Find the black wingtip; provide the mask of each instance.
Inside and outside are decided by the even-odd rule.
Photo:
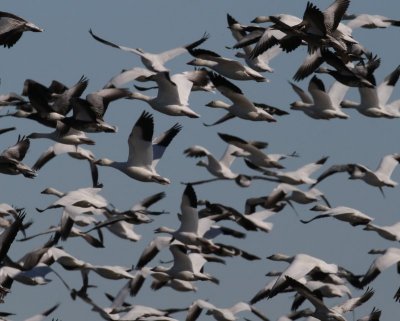
[[[317,165],[321,165],[325,164],[325,163],[329,157],[330,156],[326,156],[322,158],[316,162]]]
[[[191,207],[196,208],[197,208],[197,197],[194,189],[192,185],[193,184],[189,184],[191,183],[187,184],[185,189],[184,191],[184,195],[186,195],[189,201]]]

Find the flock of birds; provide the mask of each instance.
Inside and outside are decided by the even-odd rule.
[[[126,302],[130,296],[137,296],[148,278],[154,291],[167,286],[175,291],[195,292],[199,281],[219,284],[218,277],[206,272],[208,264],[225,263],[226,257],[254,261],[262,258],[246,249],[219,242],[215,239],[221,235],[242,239],[248,231],[269,233],[274,225],[267,220],[288,206],[296,210],[293,203],[306,204],[316,203],[311,209],[319,214],[301,223],[307,224],[317,219],[331,217],[355,226],[362,225],[365,231],[374,231],[388,241],[400,241],[400,222],[390,226],[380,226],[373,223],[374,218],[356,209],[344,206],[331,207],[326,195],[314,187],[333,174],[347,172],[350,179],[358,179],[378,189],[384,196],[384,188],[398,186],[391,176],[400,160],[400,154],[395,153],[384,156],[375,171],[357,163],[340,164],[324,167],[328,158],[324,157],[290,172],[281,162],[300,155],[296,153],[270,154],[264,151],[268,142],[248,140],[229,133],[218,132],[218,137],[228,145],[220,160],[205,147],[193,144],[182,152],[189,158],[201,158],[197,165],[205,167],[212,177],[206,180],[189,182],[172,182],[156,169],[167,148],[183,128],[178,120],[170,129],[155,121],[153,115],[159,112],[171,116],[199,118],[199,114],[188,105],[191,91],[218,92],[230,101],[212,100],[206,106],[226,110],[224,116],[205,126],[216,126],[236,117],[247,123],[251,121],[279,122],[289,112],[263,103],[253,102],[233,81],[269,82],[264,73],[274,71],[269,62],[279,54],[289,54],[299,47],[307,46],[307,56],[293,77],[294,82],[310,77],[308,93],[294,83],[289,83],[301,100],[291,103],[291,110],[299,110],[313,119],[348,119],[345,108],[354,108],[365,117],[400,118],[400,100],[388,102],[400,75],[400,65],[378,85],[373,74],[382,61],[373,52],[373,48],[366,48],[351,35],[354,28],[385,28],[400,25],[399,21],[376,15],[347,15],[350,0],[335,0],[325,11],[308,1],[302,18],[286,14],[256,17],[249,25],[243,25],[227,14],[228,27],[236,42],[230,49],[237,49],[236,57],[243,60],[230,59],[203,47],[207,44],[208,34],[184,46],[158,53],[121,46],[103,38],[90,29],[90,36],[102,44],[138,55],[144,65],[117,73],[100,89],[82,97],[89,80],[83,76],[72,87],[55,80],[48,86],[30,78],[24,81],[22,95],[14,93],[0,95],[0,105],[13,108],[1,117],[18,117],[38,122],[51,130],[20,137],[14,145],[4,149],[0,155],[0,173],[8,175],[22,175],[32,180],[43,171],[46,164],[62,153],[89,162],[92,185],[65,192],[49,187],[41,193],[57,196],[57,200],[39,212],[61,208],[60,223],[38,234],[30,234],[31,221],[27,221],[25,210],[5,203],[0,204],[0,221],[3,231],[0,237],[0,292],[3,302],[11,295],[19,295],[11,290],[14,281],[27,285],[43,285],[51,281],[46,276],[53,272],[74,300],[80,299],[105,320],[175,320],[173,313],[184,313],[186,321],[195,321],[203,311],[219,321],[232,321],[238,319],[237,312],[248,311],[264,321],[268,321],[268,313],[261,312],[255,304],[289,291],[295,293],[290,313],[280,316],[279,321],[297,320],[347,320],[346,314],[364,304],[375,294],[369,286],[384,270],[397,263],[400,268],[400,248],[373,249],[368,253],[378,255],[361,275],[344,267],[301,252],[292,256],[279,253],[269,256],[268,260],[288,262],[284,271],[267,273],[271,280],[250,298],[246,298],[229,308],[221,308],[203,298],[196,298],[189,307],[161,309]],[[171,225],[180,225],[175,229],[164,226],[156,228],[154,238],[144,249],[131,269],[116,265],[96,265],[73,256],[60,245],[70,237],[79,237],[95,248],[105,247],[103,233],[107,230],[123,240],[137,242],[142,237],[133,229],[140,224],[157,224],[157,218],[167,211],[153,211],[151,207],[167,195],[163,192],[149,196],[125,211],[120,211],[101,195],[102,186],[98,165],[111,167],[140,182],[165,185],[182,183],[181,212]],[[128,158],[124,161],[96,157],[92,151],[81,146],[97,144],[87,133],[116,133],[118,127],[105,121],[107,108],[121,99],[142,100],[151,107],[135,119],[128,140]],[[277,183],[269,195],[248,198],[242,212],[228,205],[199,199],[194,187],[217,180],[229,180],[244,188],[250,188],[254,180]],[[35,24],[10,13],[0,12],[0,45],[11,48],[26,31],[43,32]],[[108,307],[101,306],[92,299],[92,285],[89,280],[93,273],[110,280],[126,279],[126,283],[116,295],[106,294],[111,301]],[[30,251],[17,260],[8,253],[16,241],[28,241],[40,235],[50,235],[49,239],[39,248]],[[23,162],[32,140],[47,138],[54,142],[31,167]],[[188,64],[197,68],[174,75],[166,66],[167,61],[184,54],[194,57]],[[72,288],[56,270],[55,266],[82,274],[82,286],[78,289]],[[235,173],[230,167],[239,156],[254,174]],[[358,321],[378,321],[382,312],[378,307],[371,307],[371,312]],[[160,251],[170,251],[173,260],[169,263],[153,264]],[[327,73],[336,80],[327,92],[317,73]],[[360,95],[360,103],[344,99],[349,87],[356,87]],[[42,320],[57,308],[58,304],[40,314],[27,320]],[[150,83],[146,88],[135,84],[136,92],[126,88],[132,81]],[[341,297],[343,303],[332,306],[328,298]],[[392,288],[394,300],[400,301],[400,289]],[[156,90],[156,97],[144,95],[148,90]],[[1,129],[0,134],[5,135],[16,127]],[[366,289],[361,295],[354,297],[353,290]],[[11,314],[0,312],[0,318],[4,319]],[[309,308],[302,307],[304,301],[309,301]],[[325,167],[318,177],[312,175]]]

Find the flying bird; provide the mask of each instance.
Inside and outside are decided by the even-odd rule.
[[[34,24],[22,18],[11,13],[0,11],[0,45],[10,48],[21,38],[22,34],[26,31],[39,32],[43,32],[43,30]]]
[[[119,170],[128,176],[134,179],[145,182],[155,182],[163,185],[170,184],[170,180],[161,176],[157,173],[155,168],[158,162],[173,139],[180,131],[182,127],[178,123],[162,134],[153,140],[154,121],[152,116],[149,112],[144,111],[134,125],[128,139],[129,154],[126,162],[119,162],[104,158],[99,159],[95,161],[96,165],[113,167]]]

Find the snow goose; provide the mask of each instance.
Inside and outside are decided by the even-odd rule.
[[[389,226],[380,226],[370,223],[367,224],[364,228],[364,230],[370,231],[374,231],[379,234],[382,238],[392,241],[400,241],[400,222],[398,222],[394,224]]]
[[[0,155],[0,173],[11,175],[16,175],[21,174],[29,178],[33,178],[36,176],[36,172],[28,166],[23,163],[22,162],[29,148],[30,144],[30,140],[25,136],[21,137],[19,136],[16,144],[2,151]]]
[[[246,230],[251,231],[255,231],[259,230],[263,231],[267,233],[272,229],[273,223],[264,221],[277,213],[277,211],[266,210],[258,211],[245,209],[245,214],[240,213],[240,212],[233,208],[219,203],[211,203],[206,200],[200,202],[205,204],[205,208],[199,211],[199,216],[203,218],[208,218],[217,222],[224,220],[229,220],[234,222],[241,226]]]
[[[208,107],[221,108],[227,110],[228,114],[213,124],[211,125],[219,124],[225,121],[235,117],[253,121],[261,121],[274,122],[276,121],[270,113],[263,108],[259,107],[250,101],[237,86],[232,83],[225,78],[215,73],[211,72],[210,71],[209,75],[212,82],[218,91],[223,95],[233,102],[233,104],[229,105],[223,102],[218,101],[215,103],[207,104]]]
[[[0,11],[0,45],[2,45],[9,48],[13,46],[21,37],[23,32],[27,31],[38,32],[43,32],[43,30],[34,24],[22,18],[11,13]]]
[[[176,239],[177,241],[181,242],[186,245],[194,245],[214,249],[218,249],[218,247],[214,245],[212,241],[202,236],[199,232],[199,221],[197,209],[197,197],[195,192],[191,184],[188,184],[185,189],[182,196],[181,205],[181,222],[180,227],[176,230],[163,226],[155,230],[155,233],[169,233],[172,237],[171,241]]]
[[[227,143],[235,146],[241,149],[243,151],[237,151],[233,152],[235,156],[242,156],[246,158],[246,160],[257,166],[262,167],[266,167],[268,168],[273,167],[281,169],[285,167],[280,164],[272,157],[272,158],[267,154],[263,153],[261,149],[267,147],[269,143],[261,142],[246,141],[236,136],[231,135],[222,133],[218,133],[221,139]]]
[[[295,49],[305,41],[308,46],[308,50],[310,54],[322,46],[328,46],[332,47],[341,54],[346,54],[347,50],[346,42],[355,42],[352,38],[337,30],[343,15],[349,6],[350,0],[336,0],[322,13],[313,3],[308,2],[303,16],[303,20],[299,23],[294,25],[289,25],[277,17],[271,16],[268,18],[275,24],[273,27],[283,32],[287,35],[280,40],[276,40],[285,51],[289,52]]]
[[[84,132],[73,128],[66,125],[59,121],[57,123],[55,131],[48,133],[38,133],[34,132],[27,136],[27,138],[34,139],[44,138],[49,139],[62,144],[67,144],[76,146],[80,144],[94,145],[96,143],[92,139],[88,138]]]
[[[328,217],[332,217],[342,221],[347,222],[353,226],[361,225],[365,225],[371,222],[371,221],[375,219],[367,215],[356,209],[344,206],[340,206],[332,208],[324,205],[319,204],[310,209],[313,211],[323,212],[309,220],[299,220],[303,223],[308,223],[317,219]]]
[[[54,202],[43,210],[37,208],[37,212],[42,212],[49,209],[70,206],[79,207],[92,210],[94,208],[100,209],[108,206],[108,201],[102,196],[97,194],[103,189],[99,188],[88,187],[86,188],[81,188],[64,193],[54,188],[49,187],[42,191],[41,194],[54,195],[60,198]],[[71,209],[73,213],[74,212],[72,207]]]
[[[158,266],[151,269],[151,276],[157,280],[157,281],[166,282],[172,279],[177,279],[187,281],[210,281],[216,284],[220,283],[216,278],[209,274],[201,272],[202,268],[206,261],[201,254],[195,253],[187,254],[187,250],[185,246],[176,244],[171,244],[169,248],[173,256],[173,265],[169,268]]]
[[[365,316],[358,319],[356,320],[359,321],[380,321],[381,313],[382,311],[374,307],[371,312],[371,313]]]
[[[104,248],[104,245],[102,241],[97,239],[91,235],[87,234],[87,233],[82,231],[78,228],[72,226],[69,230],[69,232],[66,238],[73,237],[80,237],[86,241],[87,243],[96,248]],[[27,241],[42,235],[45,235],[53,233],[55,234],[55,239],[59,238],[58,237],[57,234],[59,234],[63,233],[63,228],[62,224],[57,226],[51,226],[46,230],[29,236],[18,240],[18,241],[22,242]]]
[[[306,278],[304,278],[305,283],[304,284],[307,288],[318,296],[322,299],[327,297],[330,298],[347,296],[348,298],[352,298],[352,294],[349,288],[345,284],[340,284],[328,283],[317,280],[309,280]],[[292,311],[298,309],[306,299],[305,297],[298,293],[295,296],[291,307]],[[303,284],[302,280],[299,282]]]
[[[258,82],[262,82],[269,81],[263,76],[258,72],[249,67],[242,65],[239,61],[223,57],[216,53],[215,52],[203,49],[194,49],[189,51],[190,54],[196,58],[186,63],[189,65],[196,66],[207,67],[211,69],[225,77],[235,80],[254,80]]]
[[[287,283],[292,287],[299,293],[308,299],[313,306],[314,304],[315,311],[310,315],[316,318],[322,320],[329,320],[346,321],[346,318],[342,315],[345,313],[353,310],[367,301],[374,295],[374,291],[370,289],[367,289],[362,296],[350,299],[339,305],[330,308],[325,305],[311,290],[301,283],[287,275],[286,279]]]
[[[202,38],[192,43],[163,52],[156,54],[146,52],[142,49],[138,48],[135,49],[117,45],[113,43],[103,39],[94,34],[90,28],[89,32],[92,37],[96,40],[106,45],[123,50],[124,51],[130,52],[140,56],[142,63],[150,70],[156,72],[163,72],[168,71],[164,65],[165,63],[174,58],[193,49],[201,44],[208,39],[209,35],[204,34]]]
[[[318,73],[326,73],[330,75],[343,84],[350,87],[366,87],[373,88],[376,86],[369,80],[369,76],[380,66],[381,59],[376,56],[374,56],[371,54],[367,55],[368,60],[366,61],[362,60],[361,63],[357,64],[355,67],[353,63],[347,63],[347,64],[334,53],[329,50],[323,47],[320,51],[321,55],[325,62],[336,69],[329,69],[322,67],[316,69],[315,72]]]
[[[277,46],[282,39],[286,37],[286,34],[282,31],[271,26],[266,28],[260,36],[255,38],[256,44],[251,52],[250,57],[256,57],[263,54],[263,53],[273,49],[274,47],[278,47],[280,51],[284,51],[288,52],[292,50],[296,44],[291,45],[283,40],[283,46]],[[289,26],[294,26],[300,23],[303,20],[293,15],[285,14],[279,14],[272,16],[259,16],[252,20],[253,23],[257,23],[272,22],[272,20],[277,19]]]
[[[134,279],[134,275],[130,274],[128,269],[122,266],[94,265],[90,263],[80,260],[63,250],[55,247],[50,247],[40,260],[45,260],[49,258],[61,265],[64,269],[69,270],[81,270],[82,272],[87,274],[88,272],[92,271],[104,278],[112,280],[129,279]]]
[[[141,235],[137,234],[134,230],[134,225],[149,223],[153,221],[147,214],[154,214],[155,212],[149,212],[147,208],[165,197],[165,193],[161,192],[147,197],[133,206],[128,211],[120,212],[114,209],[110,211],[106,209],[103,214],[106,218],[106,220],[96,223],[94,227],[84,233],[87,233],[95,229],[99,229],[105,226],[112,233],[118,237],[135,242],[141,239]],[[164,213],[162,212],[157,212],[157,215]]]
[[[219,180],[235,180],[236,183],[243,187],[247,187],[251,182],[249,177],[245,175],[241,174],[234,173],[230,168],[232,164],[236,157],[232,153],[238,149],[237,147],[232,145],[228,144],[225,151],[220,160],[218,160],[205,148],[201,146],[197,145],[192,146],[184,150],[184,154],[188,157],[207,157],[207,162],[201,160],[195,165],[205,167],[215,178],[211,179],[198,181],[189,183],[192,185],[196,185]]]
[[[56,143],[48,148],[39,158],[35,163],[32,168],[33,170],[38,171],[48,162],[58,155],[64,154],[68,154],[70,157],[81,160],[86,160],[89,162],[93,184],[93,186],[97,187],[101,187],[98,181],[98,173],[97,166],[94,164],[95,158],[94,154],[89,150],[83,148],[79,146],[75,146],[66,144]]]
[[[35,110],[39,113],[38,116],[45,118],[52,115],[58,116],[58,120],[63,118],[59,115],[67,115],[72,107],[72,99],[75,98],[80,97],[88,85],[88,79],[83,75],[73,86],[69,87],[54,79],[48,87],[32,79],[26,79],[24,83],[22,94],[28,97],[30,103]]]
[[[252,49],[251,45],[248,45],[243,47],[242,46],[243,52],[237,52],[235,55],[236,57],[245,59],[247,65],[254,70],[260,72],[273,72],[273,70],[268,63],[282,51],[279,47],[272,48],[264,53],[253,58],[251,57]],[[236,41],[239,42],[246,36],[246,31],[242,30],[245,29],[240,25],[238,21],[229,14],[227,14],[228,27]]]
[[[334,174],[342,172],[346,172],[350,175],[349,179],[361,179],[366,183],[372,186],[378,187],[383,194],[382,186],[394,187],[398,184],[390,178],[393,172],[400,160],[400,155],[395,153],[396,154],[390,154],[383,157],[380,163],[375,171],[373,171],[362,164],[352,163],[340,165],[334,165],[329,168],[320,175],[317,179],[315,183],[313,183],[312,187],[319,183],[326,178]]]
[[[294,185],[307,184],[312,184],[316,183],[316,180],[310,177],[315,171],[319,170],[329,157],[323,157],[317,161],[303,166],[294,171],[289,171],[285,172],[281,171],[276,171],[264,170],[255,166],[254,169],[263,171],[264,175],[268,176],[253,176],[253,178],[283,183]]]
[[[389,118],[400,117],[399,107],[400,107],[399,100],[389,103],[387,103],[399,78],[400,74],[400,65],[394,71],[390,73],[378,87],[373,88],[363,87],[358,87],[361,100],[360,104],[349,100],[342,101],[341,106],[344,108],[353,108],[363,115],[370,117],[382,117]],[[376,83],[372,74],[369,80],[374,84]]]
[[[201,299],[197,299],[199,300],[194,301],[190,307],[185,321],[193,321],[197,320],[203,309],[207,310],[207,314],[213,316],[215,320],[220,321],[233,321],[237,320],[236,314],[243,311],[250,311],[262,320],[265,321],[269,321],[269,319],[254,307],[246,302],[239,302],[231,307],[227,308],[219,308],[212,304],[208,302]]]
[[[335,264],[329,264],[324,261],[320,259],[306,254],[300,253],[293,256],[288,256],[284,254],[280,253],[276,253],[276,254],[269,256],[268,259],[276,261],[284,261],[290,263],[289,265],[276,280],[273,286],[268,293],[268,297],[272,298],[274,296],[285,289],[289,285],[287,281],[287,277],[293,278],[297,280],[303,277],[312,271],[318,270],[323,273],[330,273],[335,274],[339,272],[339,267]]]
[[[11,225],[4,230],[0,235],[0,263],[4,260],[7,255],[7,253],[9,250],[16,237],[18,232],[23,228],[23,221],[26,215],[24,211],[21,211],[15,218]]]
[[[316,188],[312,188],[308,190],[304,191],[293,185],[284,183],[280,183],[275,187],[269,195],[260,197],[254,197],[247,199],[245,204],[246,212],[253,212],[257,206],[262,206],[263,208],[270,209],[274,211],[277,211],[286,203],[297,213],[296,209],[292,203],[293,202],[301,204],[307,204],[319,201],[321,198],[329,207],[329,202],[323,193]]]
[[[192,118],[197,118],[201,116],[191,109],[190,109],[188,100],[193,84],[184,74],[175,74],[170,77],[169,72],[159,72],[147,77],[147,79],[156,81],[158,86],[158,92],[157,97],[150,97],[138,92],[134,92],[127,98],[141,100],[146,102],[154,109],[162,113],[172,116],[186,116]]]
[[[129,155],[127,161],[123,162],[118,162],[105,158],[100,159],[94,162],[96,165],[113,167],[119,170],[128,176],[134,179],[145,182],[156,182],[163,185],[171,183],[169,179],[162,177],[157,173],[155,168],[159,160],[162,156],[165,150],[172,140],[181,129],[181,125],[176,124],[158,138],[152,143],[152,141],[154,126],[153,116],[145,111],[144,111],[134,125],[128,139]]]
[[[30,108],[19,109],[14,113],[8,114],[8,116],[23,118],[27,118],[36,121],[45,126],[55,128],[58,120],[63,119],[72,106],[69,103],[69,96],[67,97],[57,99],[59,103],[53,104],[55,95],[60,96],[60,92],[53,92],[55,89],[50,86],[48,87],[32,79],[25,79],[22,94],[29,98],[29,104]]]
[[[104,88],[102,89],[88,94],[85,99],[74,97],[71,100],[73,104],[73,115],[69,117],[65,117],[62,121],[65,124],[77,130],[80,130],[86,132],[117,132],[117,127],[107,124],[104,120],[104,116],[110,103],[116,100],[127,97],[132,93],[127,88]]]
[[[348,88],[350,88],[338,82],[335,82],[330,89],[329,92],[326,92],[324,84],[320,79],[315,76],[310,80],[308,90],[311,95],[311,97],[299,87],[292,83],[290,83],[294,91],[298,94],[302,101],[297,101],[291,104],[291,109],[296,110],[300,110],[310,117],[316,119],[330,119],[335,118],[346,119],[350,116],[341,111],[340,104],[344,97]]]
[[[109,312],[112,314],[120,314],[120,320],[151,320],[150,317],[166,317],[159,320],[174,320],[176,319],[168,318],[170,314],[176,313],[189,310],[188,308],[178,309],[180,308],[158,309],[149,306],[139,305],[133,305],[122,302],[122,304],[118,305],[114,298],[106,293],[106,296],[113,300],[113,304],[111,306],[112,310]]]
[[[347,14],[342,18],[345,20],[349,20],[346,25],[351,29],[362,28],[372,29],[377,28],[386,28],[392,26],[400,26],[400,21],[398,20],[391,19],[387,17],[381,15],[359,14]]]
[[[57,272],[47,265],[43,263],[39,263],[34,267],[30,269],[25,270],[10,266],[3,265],[0,269],[0,277],[1,283],[5,282],[9,278],[13,280],[23,284],[32,286],[39,285],[44,285],[52,281],[51,279],[47,279],[46,275],[50,273],[54,273],[60,280],[68,290],[70,290],[69,286]]]
[[[364,286],[368,284],[374,280],[379,274],[393,265],[400,262],[400,248],[390,247],[386,249],[373,249],[369,251],[369,254],[380,254],[380,256],[375,259],[371,264],[368,270],[361,281],[361,284]]]

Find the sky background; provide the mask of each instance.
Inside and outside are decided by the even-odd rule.
[[[158,174],[172,179],[169,186],[138,182],[111,168],[100,167],[100,180],[104,185],[101,194],[119,209],[124,210],[143,198],[164,190],[168,196],[155,205],[153,209],[163,209],[171,213],[158,218],[151,224],[134,228],[143,238],[137,243],[124,241],[105,231],[105,249],[94,249],[80,239],[71,239],[61,244],[69,254],[93,264],[132,266],[144,248],[153,237],[153,230],[162,225],[174,228],[179,225],[177,216],[184,187],[179,182],[211,178],[211,174],[195,165],[197,160],[184,157],[183,149],[196,144],[206,147],[219,159],[227,145],[218,137],[217,132],[229,133],[250,140],[269,141],[268,153],[290,153],[296,150],[302,157],[281,162],[290,170],[329,155],[325,168],[333,164],[360,162],[374,170],[384,155],[400,151],[399,140],[399,120],[369,119],[349,109],[349,120],[314,120],[295,110],[273,124],[236,119],[208,129],[202,125],[220,118],[224,112],[204,107],[212,99],[226,99],[218,93],[193,92],[190,97],[190,106],[201,115],[201,119],[174,118],[155,111],[142,101],[121,100],[111,104],[105,116],[106,122],[119,126],[116,134],[89,134],[97,143],[91,149],[98,158],[105,157],[125,161],[128,153],[127,139],[133,125],[144,109],[154,114],[156,136],[178,122],[183,125],[183,129],[172,142],[157,167]],[[85,94],[101,89],[109,79],[123,69],[143,66],[137,56],[102,45],[88,34],[90,28],[99,36],[119,44],[134,48],[139,47],[151,52],[159,52],[198,40],[206,31],[211,36],[201,47],[232,58],[235,52],[225,49],[235,43],[225,21],[227,12],[246,25],[256,16],[284,13],[302,16],[307,1],[167,1],[62,1],[19,1],[3,0],[1,10],[16,14],[46,29],[43,33],[26,33],[12,49],[1,48],[0,93],[14,92],[21,93],[24,80],[30,78],[47,85],[54,79],[72,86],[83,74],[90,80]],[[220,285],[198,283],[198,293],[180,293],[164,288],[156,292],[150,290],[150,279],[145,283],[140,293],[129,302],[157,307],[186,307],[196,298],[207,299],[218,307],[227,307],[250,298],[269,281],[265,273],[286,268],[286,264],[265,260],[266,256],[279,252],[289,254],[306,253],[345,267],[357,274],[365,273],[374,257],[366,253],[373,248],[385,248],[398,245],[374,234],[332,219],[321,220],[303,226],[292,210],[288,207],[270,220],[276,225],[270,233],[248,232],[245,240],[222,238],[217,240],[238,246],[261,257],[261,261],[249,262],[237,257],[226,259],[227,265],[207,264],[206,271],[220,279]],[[1,202],[26,208],[29,217],[34,223],[27,233],[36,233],[59,221],[62,210],[52,210],[39,214],[34,208],[42,208],[56,200],[51,196],[40,195],[40,191],[51,186],[64,192],[92,185],[87,163],[63,155],[56,158],[45,166],[33,181],[21,176],[1,175]],[[385,189],[385,199],[378,190],[358,181],[349,181],[345,174],[337,174],[318,185],[334,207],[341,205],[356,208],[373,217],[377,225],[391,225],[399,221],[399,188]],[[95,320],[101,317],[90,311],[90,307],[79,300],[73,301],[57,278],[49,275],[54,280],[46,286],[29,287],[15,283],[0,310],[17,313],[15,320],[23,319],[58,302],[63,303],[52,316],[62,320]],[[270,63],[276,72],[266,75],[270,83],[235,82],[251,100],[266,103],[289,111],[290,103],[298,99],[288,83],[306,55],[304,47],[291,54],[281,54]],[[399,65],[398,27],[380,30],[356,29],[352,35],[383,60],[375,75],[378,83]],[[256,180],[248,189],[241,188],[228,180],[194,187],[198,198],[223,203],[242,211],[247,197],[267,196],[276,184]],[[373,298],[355,312],[357,318],[371,311],[374,306],[383,310],[381,321],[394,320],[400,306],[392,298],[400,283],[393,266],[370,284],[376,292]],[[0,147],[4,149],[16,142],[18,134],[27,135],[33,132],[51,132],[47,128],[28,120],[12,118],[0,118],[0,128],[16,126],[18,130],[0,136]],[[366,1],[351,1],[349,12],[358,13],[381,14],[396,19],[400,5],[395,1]],[[98,289],[91,289],[89,295],[100,305],[105,307],[109,304],[103,292],[115,294],[127,282],[105,280],[91,273],[89,282],[98,285]],[[273,320],[290,311],[292,293],[257,302],[257,307]],[[14,244],[9,253],[13,259],[18,259],[26,252],[42,245],[49,238],[45,236],[25,243]],[[47,140],[32,140],[30,149],[24,162],[30,165],[53,143]],[[166,64],[174,73],[192,69],[186,63],[192,59],[189,55],[183,55]],[[81,287],[80,272],[66,271],[56,264],[55,268],[73,288]],[[250,174],[254,173],[239,159],[233,163],[233,171]],[[312,217],[311,206],[297,205],[300,216],[305,219]],[[165,249],[150,265],[157,265],[159,259],[169,260],[172,255]],[[358,101],[357,89],[350,89],[346,97]],[[321,75],[327,88],[334,81],[330,76]],[[332,1],[318,1],[317,5],[323,10]],[[400,182],[400,172],[397,168],[392,178]],[[297,84],[306,90],[308,78]],[[397,87],[391,99],[400,99]],[[354,289],[354,296],[361,295],[362,291]],[[334,304],[341,301],[329,299],[328,304]],[[210,318],[203,313],[200,319]],[[176,316],[182,320],[185,314]]]

